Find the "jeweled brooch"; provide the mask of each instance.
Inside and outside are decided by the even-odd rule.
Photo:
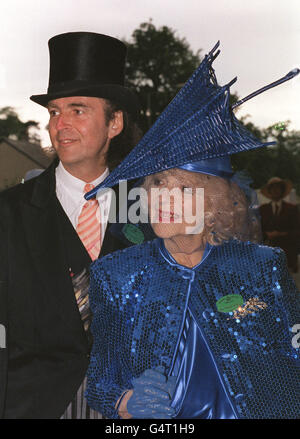
[[[267,308],[268,305],[264,302],[262,301],[258,298],[250,298],[243,306],[239,306],[233,313],[233,315],[230,319],[240,319],[245,317],[246,315],[251,314],[260,310]]]

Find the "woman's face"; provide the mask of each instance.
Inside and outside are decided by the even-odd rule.
[[[218,194],[222,200],[226,186],[228,186],[223,179],[199,173],[195,173],[175,168],[146,177],[144,187],[146,188],[148,197],[148,209],[151,223],[155,234],[162,238],[169,238],[181,235],[187,235],[189,234],[198,235],[203,231],[205,210],[209,205],[212,194]]]

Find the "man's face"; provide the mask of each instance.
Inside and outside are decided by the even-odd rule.
[[[278,182],[279,183],[272,183],[269,187],[269,193],[271,197],[272,201],[279,201],[282,197],[283,199],[284,191],[284,187],[282,183]]]
[[[66,167],[82,165],[89,163],[104,163],[110,140],[121,131],[115,129],[115,120],[106,123],[104,110],[106,105],[104,100],[96,97],[66,97],[53,100],[48,103],[48,109],[50,117],[49,124],[49,132],[52,144],[58,155],[60,160]]]

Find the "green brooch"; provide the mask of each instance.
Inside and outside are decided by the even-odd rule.
[[[244,301],[243,297],[241,295],[235,294],[232,294],[224,296],[216,302],[217,310],[220,312],[226,313],[231,312],[235,310],[239,307],[243,305]]]
[[[135,244],[140,244],[144,242],[144,235],[143,233],[138,227],[131,224],[126,224],[122,229],[123,234],[124,234],[128,241],[129,241]]]

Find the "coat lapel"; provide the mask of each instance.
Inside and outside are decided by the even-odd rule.
[[[111,229],[114,223],[111,223],[109,220],[108,222],[100,252],[99,258],[118,250],[126,247],[126,245],[111,232]],[[116,208],[118,212],[119,202],[119,187],[117,186],[113,188],[116,196]],[[112,209],[112,205],[111,203],[110,209]]]
[[[56,197],[55,188],[55,169],[56,165],[54,162],[41,176],[36,179],[31,198],[30,203],[25,203],[22,210],[23,214],[23,222],[28,245],[36,271],[43,286],[42,294],[47,295],[46,300],[49,308],[49,312],[54,311],[59,314],[64,323],[64,327],[72,332],[77,336],[85,337],[84,331],[75,297],[66,257],[65,249],[63,239],[61,239],[61,230],[57,211],[59,202]]]

